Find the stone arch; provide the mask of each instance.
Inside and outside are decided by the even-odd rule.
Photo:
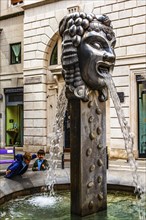
[[[44,56],[45,66],[48,67],[50,62],[51,55],[55,45],[57,42],[59,38],[59,33],[58,32],[54,33],[54,34],[49,40],[47,44],[44,52]]]

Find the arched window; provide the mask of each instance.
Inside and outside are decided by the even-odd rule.
[[[53,49],[51,56],[50,63],[50,65],[54,65],[58,64],[58,47],[57,42]]]

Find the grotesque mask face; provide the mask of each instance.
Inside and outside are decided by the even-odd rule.
[[[85,33],[79,46],[78,49],[79,64],[80,68],[81,75],[83,79],[87,86],[93,90],[98,90],[100,98],[99,96],[100,101],[104,101],[107,100],[107,90],[105,82],[105,78],[112,72],[115,62],[115,52],[114,54],[115,38],[113,41],[109,41],[103,31],[98,32],[94,31],[90,31],[92,32],[85,32]]]
[[[108,77],[114,66],[115,60],[114,46],[116,41],[109,18],[105,15],[97,16],[93,14],[88,14],[82,13],[74,13],[67,16],[61,21],[60,26],[60,33],[63,38],[62,57],[63,74],[67,87],[79,98],[84,100],[88,100],[88,95],[89,91],[94,90],[98,91],[100,101],[106,101],[108,97],[107,87],[105,82],[105,78]]]

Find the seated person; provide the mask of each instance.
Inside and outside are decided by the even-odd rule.
[[[48,161],[43,157],[45,157],[45,153],[43,149],[40,149],[37,153],[38,160],[37,158],[33,165],[32,170],[35,171],[39,171],[48,169],[49,167]]]
[[[7,168],[5,177],[7,178],[11,178],[15,176],[24,174],[27,170],[30,162],[32,159],[36,158],[36,155],[35,154],[31,155],[31,154],[27,152],[26,151],[24,155],[20,154],[17,154],[15,157],[16,161],[15,161]]]

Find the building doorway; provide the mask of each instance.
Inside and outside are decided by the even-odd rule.
[[[139,156],[141,158],[146,158],[146,79],[143,79],[145,78],[141,76],[137,76],[137,81],[138,97],[138,140]]]
[[[19,146],[23,146],[23,88],[9,88],[4,90],[5,94],[6,106],[5,110],[6,116],[5,123],[6,145],[9,146],[14,146],[12,145]]]

